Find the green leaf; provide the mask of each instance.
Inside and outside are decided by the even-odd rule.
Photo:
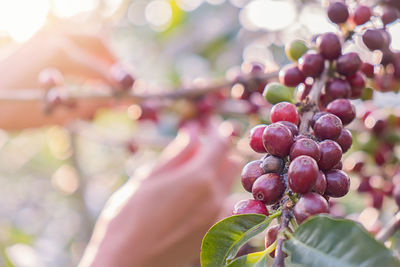
[[[225,266],[227,260],[234,258],[241,246],[253,237],[265,230],[272,220],[280,215],[280,211],[268,217],[257,214],[248,214],[231,216],[217,223],[208,231],[203,240],[201,251],[201,267],[216,267]]]
[[[268,252],[262,251],[245,255],[238,258],[233,261],[227,265],[225,266],[228,267],[265,267],[266,265],[266,257],[268,254]]]
[[[341,219],[334,219],[321,215],[312,218],[300,225],[291,238],[284,243],[285,251],[290,254],[292,263],[310,267],[338,267],[375,267],[380,266],[391,267],[400,266],[400,262],[394,255],[391,250],[387,249],[383,244],[377,241],[359,224],[349,220]]]

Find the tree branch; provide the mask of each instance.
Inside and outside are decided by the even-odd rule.
[[[286,255],[284,251],[283,250],[283,244],[286,239],[283,233],[285,231],[289,224],[290,220],[292,217],[292,210],[291,212],[292,205],[290,200],[287,200],[284,204],[282,212],[280,225],[279,230],[278,238],[275,253],[275,258],[274,262],[273,267],[283,267],[285,266],[284,259]]]
[[[392,236],[393,236],[395,232],[399,229],[400,221],[400,212],[397,212],[395,215],[383,229],[382,228],[376,236],[376,239],[379,241],[384,243],[386,241]]]

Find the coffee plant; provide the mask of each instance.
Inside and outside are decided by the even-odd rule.
[[[398,221],[395,215],[393,220],[379,231],[375,237],[362,226],[352,220],[341,218],[329,210],[335,205],[334,199],[343,197],[349,192],[351,180],[348,173],[357,173],[358,191],[370,194],[372,206],[381,210],[384,196],[392,197],[400,204],[399,162],[394,149],[399,141],[398,129],[400,120],[398,110],[376,110],[366,101],[364,114],[356,119],[356,110],[352,100],[369,100],[374,90],[385,92],[399,90],[400,56],[390,47],[391,37],[385,26],[397,21],[400,7],[397,1],[382,1],[378,5],[370,6],[352,1],[331,1],[327,7],[327,15],[330,21],[337,25],[338,32],[328,32],[312,38],[308,41],[295,40],[286,45],[286,55],[293,63],[281,68],[278,82],[269,82],[263,91],[264,98],[273,105],[270,111],[269,124],[260,124],[250,130],[249,145],[255,152],[263,154],[261,158],[247,163],[241,172],[241,182],[244,189],[253,195],[253,199],[238,201],[233,210],[233,215],[215,224],[208,232],[203,240],[201,255],[201,266],[270,266],[272,257],[274,267],[296,264],[302,266],[400,266],[400,262],[394,251],[382,244],[394,233]],[[242,252],[249,240],[263,232],[265,236],[265,250],[248,254]],[[358,52],[345,52],[350,43],[357,45],[359,50],[380,55],[380,60],[376,62],[363,62]],[[352,149],[353,133],[344,127],[352,123],[366,128],[354,137],[356,141]],[[343,161],[341,156],[351,149],[353,153]],[[362,134],[368,134],[367,143],[362,141]],[[365,166],[368,161],[372,162],[367,171]],[[271,225],[276,220],[277,224]]]

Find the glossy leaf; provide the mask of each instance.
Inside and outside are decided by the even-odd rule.
[[[201,267],[214,267],[225,266],[227,261],[234,258],[241,246],[253,237],[265,230],[270,223],[279,214],[275,214],[268,217],[256,214],[246,214],[242,215],[237,215],[229,217],[217,223],[208,231],[203,240],[201,251]]]
[[[396,267],[400,266],[400,262],[394,256],[392,252],[381,243],[375,240],[373,236],[366,231],[361,225],[349,220],[341,219],[334,219],[321,215],[310,219],[299,226],[291,238],[284,243],[284,247],[291,257],[291,262],[302,266],[313,267],[338,267],[375,267],[379,266],[392,267]]]
[[[266,265],[266,257],[268,253],[264,251],[260,251],[262,252],[251,253],[240,257],[236,259],[227,265],[225,266],[228,267],[265,267]]]

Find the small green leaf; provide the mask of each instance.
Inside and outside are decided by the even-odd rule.
[[[231,216],[217,223],[208,231],[203,240],[201,251],[201,267],[218,267],[226,265],[226,261],[235,257],[240,247],[253,237],[265,230],[272,220],[280,215],[280,211],[268,217],[257,214],[248,214]]]
[[[375,267],[379,266],[392,267],[399,267],[400,263],[398,259],[394,257],[394,254],[381,243],[377,241],[360,225],[352,221],[343,219],[333,219],[323,215],[312,218],[300,225],[291,238],[284,243],[285,250],[291,257],[291,262],[302,266],[313,267],[338,267]]]
[[[268,252],[262,251],[245,255],[238,258],[233,261],[227,265],[225,266],[228,267],[265,267],[266,265],[266,257],[268,254]]]

